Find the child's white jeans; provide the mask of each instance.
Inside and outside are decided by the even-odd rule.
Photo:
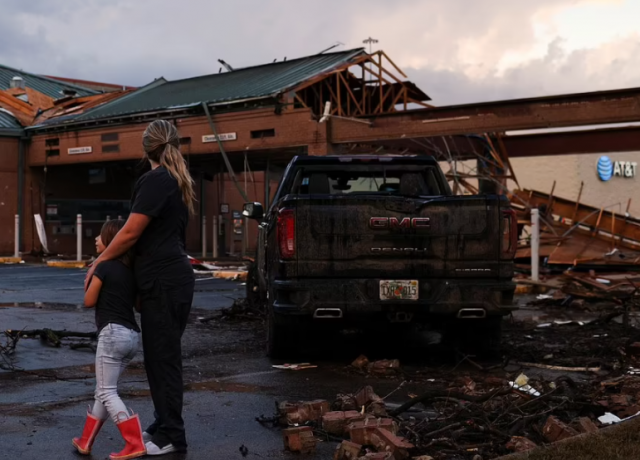
[[[110,323],[101,330],[98,339],[95,366],[96,380],[95,401],[92,412],[93,417],[103,420],[110,416],[115,423],[122,419],[127,419],[127,410],[117,391],[119,377],[138,351],[140,342],[140,333],[120,325]]]

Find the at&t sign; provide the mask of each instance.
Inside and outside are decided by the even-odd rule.
[[[603,181],[608,181],[615,176],[627,178],[636,177],[637,162],[616,161],[612,162],[608,156],[601,156],[597,162],[596,168],[598,177]]]

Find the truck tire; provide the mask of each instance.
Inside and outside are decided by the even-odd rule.
[[[300,352],[300,348],[304,343],[304,323],[301,318],[281,315],[276,314],[270,309],[267,319],[267,356],[273,359],[281,359],[294,357]]]
[[[461,348],[466,352],[471,352],[476,355],[488,358],[498,356],[501,350],[502,326],[502,317],[490,317],[485,319],[471,320],[453,320],[447,323],[445,335],[445,340],[448,345],[457,348]]]

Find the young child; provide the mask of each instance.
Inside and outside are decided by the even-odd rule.
[[[106,419],[110,416],[117,426],[126,444],[121,452],[111,454],[110,459],[130,459],[140,457],[146,454],[139,417],[135,414],[129,415],[126,407],[116,391],[119,377],[139,349],[140,333],[133,311],[136,304],[136,291],[130,256],[126,255],[117,260],[106,261],[98,265],[85,294],[84,302],[86,307],[96,307],[95,316],[99,335],[95,365],[96,379],[95,402],[92,409],[88,411],[82,437],[73,439],[73,444],[81,454],[90,454],[92,445],[96,436]],[[105,223],[96,241],[97,252],[102,253],[125,223],[123,220],[110,220]]]

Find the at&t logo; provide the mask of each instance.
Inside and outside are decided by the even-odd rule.
[[[608,156],[603,156],[598,159],[596,167],[598,176],[602,181],[609,181],[614,176],[629,178],[636,176],[637,162],[632,162],[618,161],[612,162]]]

